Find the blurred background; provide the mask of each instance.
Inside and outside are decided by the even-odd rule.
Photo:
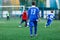
[[[31,5],[32,1],[35,1],[36,2],[36,6],[39,7],[40,11],[39,13],[41,18],[47,19],[46,18],[47,14],[49,14],[52,9],[54,12],[55,18],[56,20],[60,20],[60,0],[0,0],[0,18],[6,18],[6,14],[9,13],[10,17],[11,18],[15,17],[19,17],[21,15],[19,14],[23,14],[22,13],[25,9],[28,10],[28,9]]]

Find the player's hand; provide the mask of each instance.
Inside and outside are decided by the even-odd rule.
[[[38,21],[38,20],[39,19],[35,20]]]

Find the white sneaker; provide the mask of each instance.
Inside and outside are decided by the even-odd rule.
[[[34,36],[37,36],[37,34],[34,34]]]
[[[46,29],[46,26],[45,27]]]
[[[22,26],[17,26],[20,27]]]
[[[30,37],[33,37],[33,35],[30,35]]]

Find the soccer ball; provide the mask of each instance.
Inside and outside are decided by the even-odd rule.
[[[29,26],[29,22],[27,22],[28,27]]]

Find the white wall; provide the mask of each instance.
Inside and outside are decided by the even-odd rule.
[[[19,15],[23,13],[20,11],[12,11],[12,15]]]
[[[47,10],[49,11],[44,10],[43,14],[44,12],[44,14],[43,18],[46,19],[47,15],[52,12],[50,11],[52,10]],[[53,10],[54,15],[55,14],[55,10]],[[41,16],[41,10],[40,12],[40,18]]]
[[[10,12],[7,11],[3,11],[3,17],[6,18],[7,17],[6,14]]]

